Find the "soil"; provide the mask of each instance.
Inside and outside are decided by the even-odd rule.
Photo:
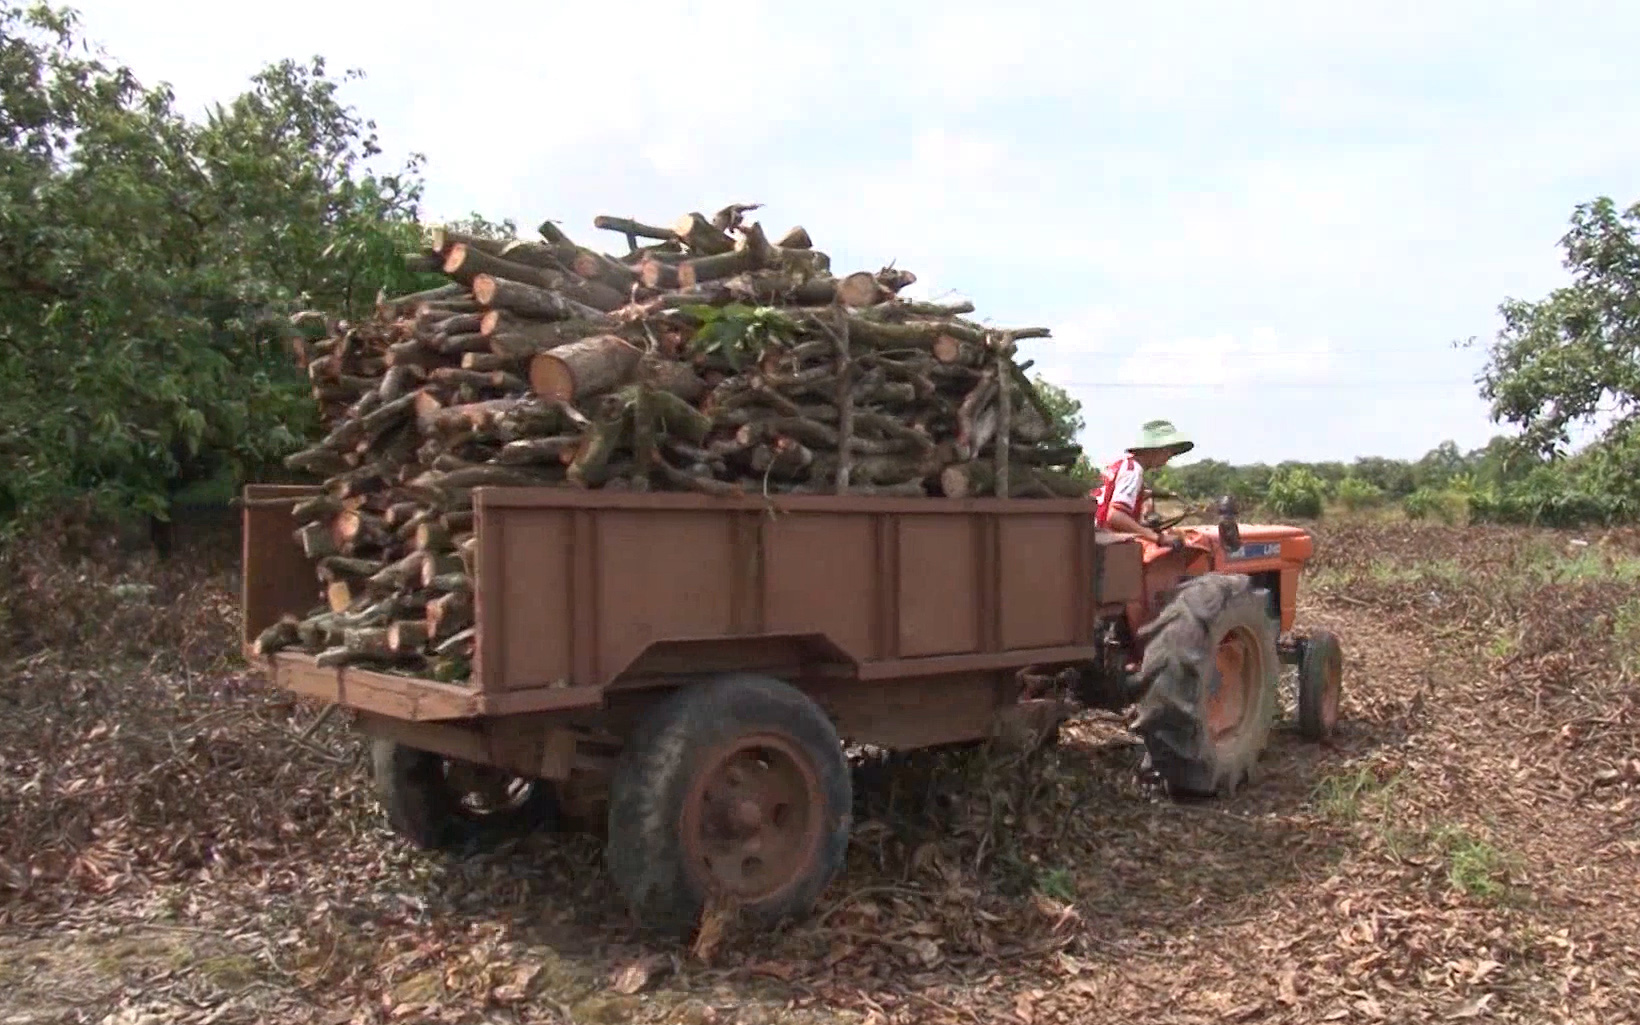
[[[14,559],[3,627],[11,650],[0,695],[0,1023],[513,1022],[1221,1022],[1638,1021],[1640,1011],[1640,752],[1634,744],[1640,640],[1640,539],[1632,532],[1584,534],[1370,522],[1319,523],[1317,560],[1303,586],[1300,623],[1336,631],[1346,650],[1344,717],[1330,746],[1303,743],[1290,721],[1277,731],[1255,781],[1227,800],[1177,804],[1137,776],[1141,749],[1116,715],[1087,714],[1065,728],[1060,744],[1026,759],[988,751],[917,755],[857,769],[858,821],[846,871],[812,917],[769,935],[713,920],[691,947],[655,943],[633,929],[602,870],[596,839],[544,836],[467,859],[413,852],[386,832],[366,784],[364,747],[339,718],[303,736],[318,710],[267,692],[254,672],[226,660],[237,634],[232,563],[130,564],[99,569]]]

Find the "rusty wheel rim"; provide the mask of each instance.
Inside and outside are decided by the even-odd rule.
[[[513,776],[493,767],[480,765],[460,760],[446,759],[443,763],[444,778],[454,793],[457,805],[464,813],[480,817],[500,814],[514,810],[523,805],[533,791],[534,781],[521,777]]]
[[[1329,653],[1322,667],[1322,688],[1320,698],[1320,717],[1323,728],[1330,732],[1336,725],[1339,718],[1342,686],[1342,658],[1340,653],[1335,650]]]
[[[771,899],[800,881],[815,858],[820,844],[822,796],[817,771],[795,743],[780,735],[762,734],[743,737],[711,753],[696,776],[683,804],[680,825],[681,840],[690,873],[712,893],[748,903]]]
[[[1251,709],[1256,706],[1255,696],[1262,667],[1257,642],[1247,630],[1238,628],[1230,631],[1219,642],[1215,650],[1214,661],[1218,679],[1207,703],[1206,720],[1209,734],[1215,741],[1237,732]]]

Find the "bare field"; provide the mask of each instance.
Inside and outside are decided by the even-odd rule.
[[[1347,647],[1345,722],[1334,746],[1317,748],[1279,731],[1257,784],[1214,804],[1174,805],[1135,780],[1138,752],[1116,718],[1093,714],[1066,727],[1061,743],[1023,763],[972,751],[861,769],[851,865],[816,916],[772,936],[727,927],[705,957],[643,943],[601,872],[595,838],[546,837],[468,860],[413,853],[381,828],[359,745],[337,721],[307,732],[317,709],[269,694],[238,659],[233,553],[202,549],[184,565],[95,570],[22,554],[1,565],[0,645],[0,1023],[503,1022],[1219,1022],[1640,1021],[1640,683],[1640,535],[1326,522],[1300,619],[1336,630]]]

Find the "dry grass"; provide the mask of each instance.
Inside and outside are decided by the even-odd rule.
[[[1061,744],[1020,765],[980,751],[862,766],[850,869],[815,917],[773,936],[727,933],[707,964],[685,951],[647,947],[626,921],[589,839],[547,837],[466,861],[411,854],[380,829],[355,742],[337,722],[298,742],[315,711],[269,694],[233,656],[237,635],[232,550],[200,549],[174,568],[11,555],[1,571],[12,583],[0,612],[8,653],[0,695],[0,1019],[29,1012],[33,1021],[387,1021],[766,1022],[1397,1021],[1467,1020],[1613,1022],[1640,1017],[1640,852],[1636,726],[1640,535],[1327,523],[1302,618],[1340,633],[1349,657],[1345,729],[1330,749],[1278,734],[1259,784],[1214,805],[1172,805],[1136,781],[1134,744],[1113,718],[1092,715],[1069,726]]]

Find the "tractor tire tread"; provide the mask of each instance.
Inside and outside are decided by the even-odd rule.
[[[1211,573],[1190,579],[1180,586],[1172,601],[1153,621],[1140,672],[1146,685],[1134,726],[1145,743],[1148,763],[1175,797],[1207,797],[1232,792],[1252,775],[1275,718],[1279,669],[1275,648],[1276,629],[1268,614],[1266,593],[1245,576]],[[1226,631],[1238,627],[1250,629],[1261,648],[1264,673],[1252,718],[1230,742],[1214,745],[1208,737],[1205,719],[1208,691],[1213,673],[1213,646]]]
[[[641,926],[675,934],[689,930],[698,920],[708,897],[687,867],[679,830],[680,813],[697,767],[696,759],[717,745],[751,731],[775,730],[796,741],[812,759],[829,817],[813,868],[798,884],[760,904],[740,908],[741,915],[765,924],[807,912],[843,865],[852,823],[852,779],[842,744],[831,721],[804,692],[780,680],[751,673],[730,673],[676,690],[650,709],[624,745],[610,782],[605,862],[611,877]]]

